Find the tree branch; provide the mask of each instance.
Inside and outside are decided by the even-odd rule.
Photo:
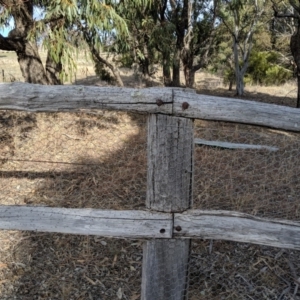
[[[279,13],[276,11],[274,11],[274,17],[279,18],[293,18],[297,19],[300,17],[296,14],[292,14],[290,13],[285,14],[283,13]]]
[[[15,38],[3,37],[0,33],[0,50],[11,51],[17,51],[23,49],[24,42],[22,38]]]

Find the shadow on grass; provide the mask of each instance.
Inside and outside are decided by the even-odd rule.
[[[3,232],[0,250],[0,287],[1,299],[19,299],[23,300],[40,299],[140,299],[142,248],[142,240],[127,240],[105,239],[100,236],[82,236],[62,234],[15,232]],[[38,162],[35,168],[26,170],[21,168],[2,169],[0,175],[1,180],[23,180],[27,182],[24,187],[18,182],[11,187],[24,192],[18,201],[22,204],[41,205],[56,207],[109,209],[141,209],[145,207],[146,187],[146,122],[144,116],[131,116],[130,122],[138,129],[128,138],[112,132],[111,139],[116,146],[107,155],[103,156],[99,147],[99,157],[87,158],[82,154],[74,158],[75,164],[45,164],[40,169]],[[220,293],[226,299],[246,299],[248,294],[254,299],[262,299],[264,296],[269,299],[278,298],[287,285],[293,286],[294,282],[287,263],[289,259],[298,275],[300,269],[297,252],[293,252],[290,259],[288,252],[266,247],[224,242],[196,241],[192,244],[191,259],[191,299],[220,299]],[[79,143],[93,129],[101,133],[119,123],[114,116],[104,127],[93,119],[83,118],[81,122],[73,121],[79,135],[75,138],[71,133],[68,138]],[[206,160],[208,170],[206,179],[196,183],[205,194],[205,185],[210,182],[210,163],[218,173],[218,163],[216,154],[206,157],[202,152],[198,160]],[[251,172],[256,168],[247,161],[247,156],[242,157],[241,163],[234,155],[238,176],[240,167],[249,167]],[[216,177],[215,188],[221,189],[220,182],[224,179]],[[54,127],[58,122],[58,117],[50,119]],[[203,169],[198,163],[198,169],[203,173]],[[286,294],[294,294],[292,288]],[[220,162],[224,155],[224,151],[220,155]],[[96,139],[102,139],[99,133]]]
[[[0,285],[1,299],[117,299],[140,299],[140,293],[142,252],[142,242],[134,240],[105,239],[100,236],[82,236],[63,234],[35,233],[25,232],[13,233],[7,232],[2,232],[4,237],[9,240],[14,235],[14,242],[6,249],[0,248]],[[146,116],[131,116],[131,123],[139,129],[126,142],[122,136],[114,142],[123,144],[116,151],[112,150],[106,158],[92,159],[80,157],[79,164],[66,164],[56,169],[53,165],[45,165],[44,171],[8,170],[0,170],[0,179],[16,180],[29,182],[35,186],[34,192],[22,199],[25,205],[43,205],[56,207],[79,208],[112,209],[141,209],[145,207],[146,187]],[[91,124],[80,124],[88,132]]]

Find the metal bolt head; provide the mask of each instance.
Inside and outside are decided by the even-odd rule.
[[[185,102],[183,102],[182,105],[182,109],[184,110],[188,109],[189,105],[189,103]]]
[[[160,233],[165,233],[166,230],[163,228],[161,230],[160,228]]]
[[[157,106],[162,106],[164,104],[163,100],[159,99],[157,99],[156,102]]]
[[[176,231],[180,232],[182,230],[181,226],[176,226],[175,229]]]

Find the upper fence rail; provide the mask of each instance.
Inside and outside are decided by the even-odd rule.
[[[108,87],[80,86],[54,86],[36,85],[17,82],[19,83],[4,83],[0,84],[0,109],[40,112],[76,111],[84,109],[107,109],[127,111],[164,114],[195,119],[199,119],[230,122],[261,126],[279,129],[300,132],[300,109],[251,101],[187,93],[190,89],[168,88],[150,88],[140,89]]]

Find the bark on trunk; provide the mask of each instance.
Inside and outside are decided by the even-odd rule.
[[[11,14],[15,24],[15,27],[9,32],[8,37],[0,36],[0,49],[4,50],[8,50],[16,52],[21,72],[26,82],[38,84],[49,84],[45,69],[41,60],[36,42],[34,40],[30,41],[27,38],[34,24],[33,17],[33,5],[32,1],[20,1],[17,6],[13,0],[3,0],[3,5],[11,8]]]
[[[54,85],[61,85],[62,83],[60,79],[60,75],[62,71],[62,66],[61,62],[58,62],[58,63],[54,61],[49,52],[48,53],[46,63],[46,74],[49,81],[49,84]]]
[[[192,55],[191,51],[184,51],[182,55],[182,59],[184,74],[186,87],[193,88],[194,88],[195,78],[195,74],[196,70],[193,66],[193,53]]]
[[[291,37],[290,46],[291,51],[296,65],[297,67],[297,78],[298,86],[297,99],[296,108],[300,108],[300,20],[298,20],[298,25],[299,23],[297,30],[293,36]]]
[[[164,55],[163,53],[163,82],[165,86],[170,86],[171,82],[171,78],[170,65],[170,55]]]
[[[238,42],[235,37],[233,37],[233,43],[234,57],[235,71],[236,89],[236,95],[238,96],[242,96],[244,93],[244,84],[243,80],[244,74],[241,70],[239,62]]]
[[[104,65],[109,68],[113,75],[115,79],[117,84],[119,87],[123,87],[124,85],[122,79],[120,75],[119,69],[102,57],[100,55],[96,48],[94,47],[93,42],[91,38],[85,28],[83,28],[82,24],[78,23],[79,27],[84,33],[84,38],[88,45],[92,55],[93,59],[95,63],[99,63]]]
[[[297,101],[296,108],[300,108],[300,75],[298,72],[297,75],[297,80],[298,88],[297,97]]]
[[[186,87],[193,88],[194,88],[195,76],[195,72],[192,67],[188,66],[184,66],[184,75],[185,77]]]
[[[180,50],[176,49],[175,52],[173,62],[173,71],[172,86],[176,87],[180,87]]]
[[[238,72],[238,73],[236,77],[236,92],[237,96],[243,96],[244,92],[244,88],[243,75],[242,76],[241,72]]]
[[[25,41],[24,49],[19,49],[16,51],[21,71],[24,78],[26,82],[36,84],[42,84],[46,85],[50,84],[47,76],[42,62],[38,52],[38,48],[36,44],[31,42]]]
[[[116,80],[117,84],[119,87],[123,87],[124,85],[124,84],[120,75],[119,69],[112,66],[111,70]]]
[[[145,79],[149,80],[150,78],[150,69],[149,71],[150,63],[149,54],[147,46],[148,41],[149,40],[145,38],[145,40],[143,48],[143,53],[144,57],[141,61],[142,68],[142,72]]]

